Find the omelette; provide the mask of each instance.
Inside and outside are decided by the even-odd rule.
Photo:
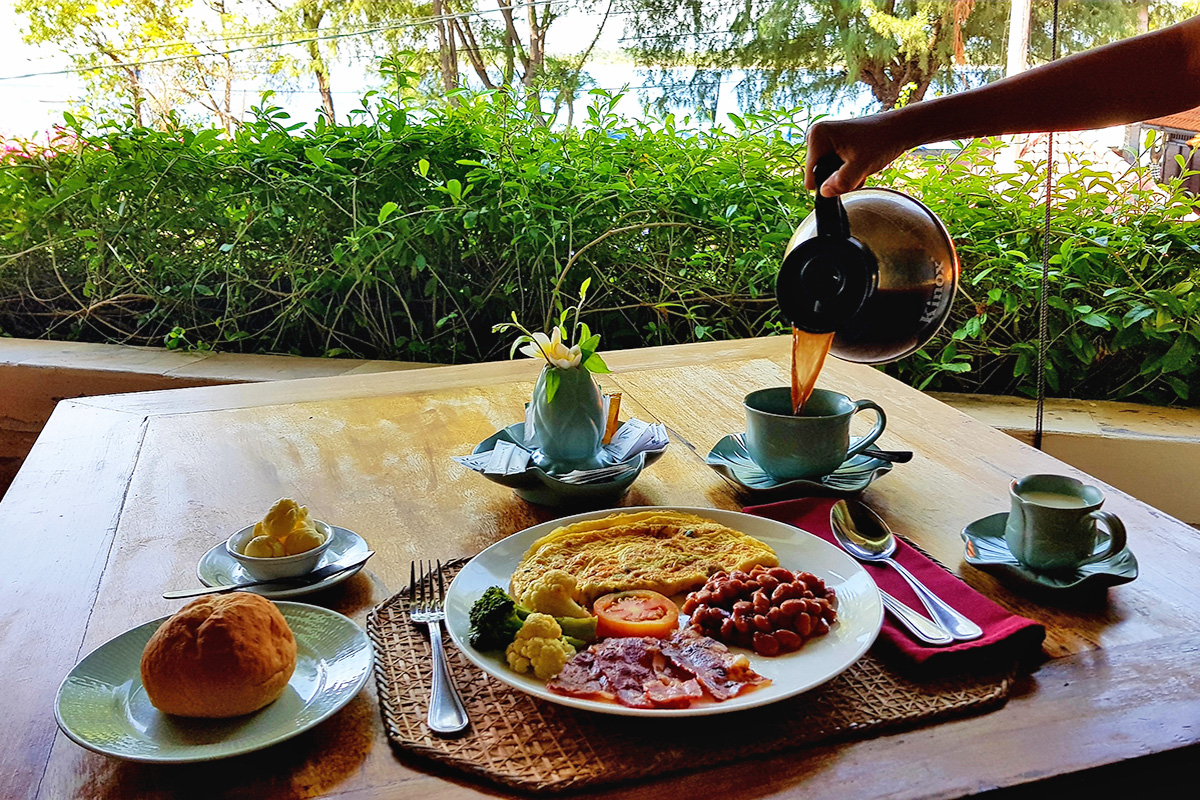
[[[552,569],[563,569],[577,580],[575,601],[589,608],[595,599],[610,592],[645,588],[670,596],[698,588],[716,571],[748,570],[756,565],[779,566],[778,557],[768,545],[748,535],[699,516],[664,510],[619,514],[559,527],[532,544],[511,577],[511,595],[522,597],[538,577]]]

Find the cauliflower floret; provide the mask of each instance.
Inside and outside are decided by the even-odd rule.
[[[519,604],[534,611],[556,617],[586,618],[590,616],[589,611],[577,602],[579,595],[576,579],[566,571],[559,569],[552,569],[545,572],[530,584],[526,590],[517,600]]]
[[[556,676],[562,669],[570,657],[575,654],[575,649],[562,638],[561,627],[551,615],[534,612],[527,617],[513,642],[506,649],[506,661],[515,672],[524,673],[532,670],[539,679],[548,680]]]

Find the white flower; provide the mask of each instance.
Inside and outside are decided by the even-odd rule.
[[[541,332],[532,333],[533,342],[519,349],[521,353],[534,358],[544,357],[551,366],[564,369],[572,368],[578,366],[582,360],[582,353],[579,345],[575,345],[568,348],[563,342],[561,328],[555,327],[550,338]]]

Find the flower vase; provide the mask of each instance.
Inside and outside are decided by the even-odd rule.
[[[527,442],[533,446],[532,462],[547,473],[560,474],[579,469],[594,469],[604,465],[601,444],[606,423],[602,395],[590,372],[582,367],[560,368],[546,365],[535,384],[526,423],[532,426],[532,435]],[[546,396],[551,374],[558,374],[557,386],[552,398]]]

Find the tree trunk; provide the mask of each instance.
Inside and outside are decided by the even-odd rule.
[[[521,80],[528,85],[526,79],[531,69],[531,60],[526,54],[517,31],[513,17],[511,4],[505,0],[497,0],[505,23],[506,35],[506,47],[508,47],[508,56],[510,61],[514,53],[521,63],[524,73]]]
[[[924,67],[915,59],[906,62],[894,61],[888,65],[871,65],[862,67],[858,79],[869,87],[875,99],[879,102],[884,110],[894,109],[908,85],[913,87],[906,97],[906,103],[918,102],[923,99],[933,79],[942,65],[932,60]]]
[[[470,25],[469,20],[465,18],[461,20],[455,19],[450,20],[452,30],[457,33],[460,40],[470,62],[480,80],[487,89],[495,89],[496,87],[487,72],[486,65],[481,58],[479,46],[473,30]]]
[[[1030,8],[1031,0],[1011,0],[1010,23],[1007,50],[1007,58],[1006,77],[1022,72],[1026,69],[1029,42],[1030,20]]]
[[[235,121],[232,111],[232,98],[233,66],[231,60],[227,54],[225,57],[226,67],[224,79],[224,118],[227,135],[232,136],[235,126]]]
[[[145,100],[140,81],[140,74],[136,67],[128,70],[134,119],[136,127],[144,127],[143,111],[143,107]]]
[[[321,54],[319,43],[314,40],[307,43],[310,59],[310,64],[317,81],[318,90],[321,96],[324,113],[332,124],[335,120],[335,115],[328,68]],[[303,26],[315,36],[325,13],[324,9],[313,6],[307,6],[302,13]]]
[[[432,8],[439,45],[439,58],[443,87],[448,96],[458,88],[457,56],[455,51],[453,38],[448,33],[447,26],[442,18],[445,13],[445,6],[443,0],[433,0]],[[449,101],[451,105],[458,105],[458,99],[451,97]]]
[[[119,66],[118,69],[125,74],[129,86],[130,100],[134,122],[137,127],[144,127],[142,107],[145,99],[140,80],[140,72],[136,66]],[[122,60],[117,53],[98,43],[94,43],[96,49],[113,62],[118,65],[122,64]]]
[[[527,68],[523,77],[524,86],[531,87],[544,68],[544,31],[540,28],[537,16],[537,5],[531,4],[527,9],[529,32],[529,56]]]

